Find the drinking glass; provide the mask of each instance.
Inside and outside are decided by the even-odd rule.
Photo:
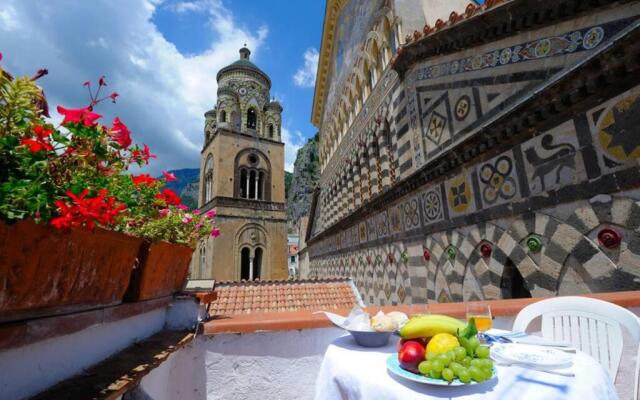
[[[424,303],[414,303],[409,305],[409,312],[408,317],[411,318],[417,316],[428,314],[430,313],[428,304]]]
[[[466,316],[467,320],[474,317],[475,321],[476,327],[479,332],[484,332],[492,328],[492,316],[490,308],[488,304],[484,303],[479,303],[466,303]]]

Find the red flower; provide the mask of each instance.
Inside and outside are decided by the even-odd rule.
[[[104,86],[108,85],[106,83],[105,77],[104,75],[99,78],[99,86]]]
[[[149,159],[156,158],[157,158],[157,156],[153,154],[150,153],[150,151],[149,147],[145,144],[144,145],[143,151],[138,148],[132,151],[132,156],[133,160],[139,163],[143,162],[148,165]]]
[[[111,98],[112,102],[114,103],[116,102],[116,98],[120,95],[116,92],[111,93],[108,97]]]
[[[170,172],[164,171],[162,172],[164,177],[167,182],[177,181],[178,180],[175,174],[174,174]]]
[[[139,186],[140,184],[144,184],[148,186],[151,186],[156,183],[156,179],[147,174],[141,174],[136,176],[132,175],[131,178],[132,181],[135,186]]]
[[[170,189],[165,189],[162,191],[163,192],[156,195],[156,198],[164,202],[167,206],[172,205],[176,205],[176,206],[181,204],[181,200],[179,196],[173,191]]]
[[[52,133],[53,130],[50,128],[46,128],[43,126],[37,125],[33,127],[32,131],[35,133],[39,140],[44,140],[49,137]]]
[[[116,142],[124,149],[128,148],[132,142],[130,132],[127,126],[117,117],[113,121],[113,126],[111,130],[112,135],[115,142]]]
[[[210,234],[211,234],[212,237],[218,237],[220,234],[220,229],[218,228],[213,228]]]
[[[58,199],[55,203],[58,208],[58,213],[61,215],[51,220],[51,225],[60,229],[64,229],[72,227],[86,227],[90,229],[94,229],[97,223],[104,225],[110,225],[116,222],[116,217],[126,209],[125,205],[121,203],[117,203],[115,197],[106,197],[107,192],[106,189],[99,190],[98,196],[91,198],[86,198],[90,191],[86,189],[79,195],[75,195],[72,191],[65,194],[72,200],[72,204]]]
[[[49,151],[53,151],[53,147],[48,143],[40,140],[36,140],[27,138],[23,138],[21,141],[21,144],[27,146],[31,152],[35,153],[39,152],[43,150]]]
[[[60,114],[65,116],[61,124],[64,125],[71,123],[82,124],[88,127],[92,127],[96,125],[96,120],[102,117],[101,115],[92,112],[89,108],[75,109],[66,109],[61,106],[58,106],[57,109]]]

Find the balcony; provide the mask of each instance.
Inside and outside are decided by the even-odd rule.
[[[172,399],[312,399],[318,371],[328,345],[345,332],[331,325],[325,317],[310,310],[274,312],[250,312],[228,316],[218,316],[194,329],[198,316],[202,317],[206,304],[211,298],[181,296],[118,306],[56,317],[0,325],[0,391],[4,400],[34,397],[38,399],[135,398]],[[525,306],[540,299],[488,300],[494,315],[494,328],[510,328],[517,313]],[[630,398],[633,392],[631,370],[623,366],[634,365],[633,352],[625,348],[616,384],[620,399]],[[640,291],[589,295],[627,308],[640,316]],[[430,304],[430,312],[464,318],[464,303]],[[408,312],[408,305],[394,307],[368,307],[369,312],[397,310]],[[330,309],[330,311],[346,315],[349,309]]]

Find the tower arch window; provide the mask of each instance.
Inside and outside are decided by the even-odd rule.
[[[253,108],[249,108],[247,112],[247,120],[246,125],[248,129],[256,129],[257,123],[257,114],[255,109]]]
[[[234,168],[236,172],[235,174],[234,195],[236,198],[240,198],[252,200],[271,200],[271,195],[270,186],[271,182],[270,167],[270,162],[267,156],[259,150],[255,149],[244,149],[236,155]]]
[[[204,181],[205,185],[203,204],[205,204],[212,200],[213,196],[213,158],[211,154],[207,158],[205,165]]]
[[[220,122],[227,122],[227,114],[225,110],[222,110],[219,115],[220,115]]]
[[[274,128],[273,124],[269,124],[268,129],[269,137],[272,138],[274,137]]]

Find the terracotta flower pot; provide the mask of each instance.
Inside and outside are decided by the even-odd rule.
[[[0,221],[0,322],[71,312],[117,304],[121,302],[128,286],[132,271],[143,240],[123,234],[101,229],[93,231],[78,229],[62,231],[46,225],[39,225],[27,219],[10,225]]]
[[[164,242],[150,243],[146,242],[141,249],[139,266],[133,272],[130,285],[125,296],[125,301],[147,300],[167,296],[181,290],[187,277],[190,262],[194,250],[190,247]]]

